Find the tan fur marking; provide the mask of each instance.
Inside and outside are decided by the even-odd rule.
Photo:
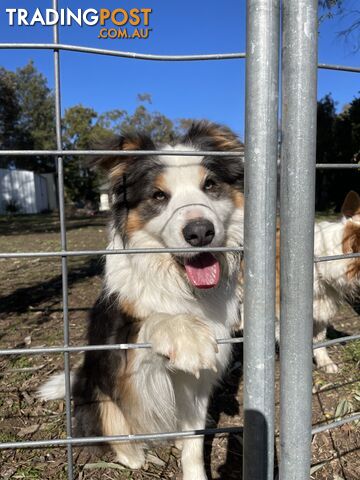
[[[160,190],[166,193],[169,193],[169,188],[166,181],[164,174],[160,173],[156,178],[154,182],[154,186]]]
[[[239,146],[237,139],[233,139],[229,137],[219,136],[214,136],[213,138],[218,146],[220,150],[239,151],[243,150]]]
[[[350,191],[347,195],[342,206],[341,211],[344,216],[349,217],[360,216],[360,197],[356,192],[352,191]]]
[[[120,309],[127,315],[134,318],[139,318],[138,314],[137,316],[136,308],[134,304],[128,300],[122,300],[120,303]]]
[[[276,307],[275,305],[276,311],[276,316],[280,319],[280,228],[278,225],[276,235]],[[244,287],[244,275],[245,263],[243,258],[241,261],[241,268],[240,279],[239,281],[242,287]]]
[[[122,157],[111,157],[103,159],[98,163],[106,170],[108,170],[111,183],[115,183],[116,180],[124,174],[128,161],[132,158],[130,154],[128,157],[120,156]],[[141,140],[140,138],[125,138],[121,146],[121,150],[125,151],[142,150]]]
[[[123,143],[122,148],[124,150],[140,150],[141,148],[141,143],[139,139],[132,139],[126,138]]]
[[[139,402],[139,394],[135,389],[136,377],[138,373],[136,365],[136,360],[139,353],[135,350],[126,350],[126,361],[122,367],[118,370],[116,386],[117,387],[116,396],[119,400],[124,418],[126,418],[131,428],[131,433],[140,433],[144,427],[141,424],[142,415],[141,412],[143,408]],[[138,341],[137,333],[133,331],[126,339],[127,343],[137,343]]]
[[[126,226],[126,232],[129,236],[138,231],[142,229],[144,225],[144,223],[141,219],[137,210],[135,209],[131,210],[128,216]]]
[[[232,200],[236,208],[243,209],[244,207],[244,197],[243,193],[240,192],[234,189],[233,188],[231,195]]]
[[[128,435],[133,433],[120,408],[108,397],[102,395],[99,399],[99,413],[101,421],[102,431],[105,436],[120,435]],[[110,444],[116,455],[117,460],[131,468],[139,468],[143,462],[143,456],[141,447],[136,444],[120,442],[122,443],[111,442]]]
[[[281,292],[280,285],[280,229],[281,228],[277,227],[276,238],[276,308],[276,315],[279,319],[280,317],[280,290]]]
[[[111,183],[115,183],[116,180],[124,174],[126,167],[126,163],[120,160],[119,159],[119,163],[117,164],[110,170],[109,177]]]
[[[102,430],[105,435],[111,435],[130,434],[131,431],[121,411],[117,405],[108,397],[104,395],[98,396],[99,408]]]
[[[342,244],[343,254],[360,253],[360,226],[356,225],[353,223],[348,222],[345,226]],[[349,261],[349,266],[347,272],[347,276],[349,281],[354,279],[360,276],[360,258],[355,258]]]
[[[199,165],[199,171],[198,169],[199,175],[199,185],[202,185],[204,182],[207,175],[207,170],[203,165]]]
[[[239,152],[243,151],[244,147],[235,135],[231,131],[224,128],[218,128],[215,126],[210,125],[208,128],[208,131],[212,138],[213,138],[214,142],[219,150],[225,150]]]
[[[238,139],[230,130],[228,131],[224,129],[219,129],[215,127],[210,127],[209,132],[213,139],[216,145],[219,150],[229,150],[233,152],[238,152],[243,150],[243,146]]]

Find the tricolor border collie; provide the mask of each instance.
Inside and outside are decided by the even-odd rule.
[[[240,252],[204,253],[189,252],[184,254],[154,253],[134,255],[107,255],[103,290],[91,313],[88,331],[88,344],[151,343],[152,349],[140,349],[86,352],[83,364],[72,376],[77,434],[88,436],[151,433],[204,429],[209,398],[215,384],[221,377],[229,362],[231,351],[230,344],[217,344],[216,338],[229,338],[239,319],[239,288]],[[243,160],[233,152],[243,152],[243,146],[235,134],[226,127],[205,121],[193,123],[186,134],[172,145],[156,145],[148,136],[141,134],[127,134],[116,139],[111,148],[122,150],[146,150],[189,151],[189,155],[138,156],[134,155],[102,158],[96,163],[107,171],[111,186],[112,214],[109,249],[179,247],[239,247],[243,242]],[[182,443],[183,480],[206,480],[203,458],[203,436],[185,439]],[[144,444],[119,442],[110,444],[119,462],[131,468],[139,468],[145,463]],[[45,399],[58,398],[63,394],[64,374],[59,374],[40,388],[40,395]],[[190,152],[195,151],[227,151],[227,156],[192,156]]]

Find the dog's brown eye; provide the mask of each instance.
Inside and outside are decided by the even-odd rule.
[[[212,190],[215,185],[215,181],[209,178],[207,179],[206,180],[204,184],[204,190],[208,190],[206,191]]]
[[[155,200],[162,201],[166,200],[167,196],[166,195],[163,191],[159,190],[158,189],[155,193],[154,191],[153,197]]]

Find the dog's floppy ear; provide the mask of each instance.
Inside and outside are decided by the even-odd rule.
[[[360,198],[359,194],[354,191],[350,191],[347,195],[342,206],[341,211],[344,216],[348,218],[350,218],[355,217],[355,216],[360,218]]]
[[[144,150],[155,150],[156,148],[152,140],[147,134],[139,132],[126,132],[121,135],[115,136],[107,140],[97,147],[100,150],[129,151]],[[110,178],[116,177],[122,175],[125,171],[128,164],[137,157],[136,154],[129,153],[129,155],[113,156],[96,156],[91,162],[93,166],[98,167],[107,172]]]
[[[225,126],[204,120],[192,122],[187,132],[181,141],[184,143],[193,145],[201,150],[221,151],[238,152],[243,152],[244,146],[235,133],[229,128]]]

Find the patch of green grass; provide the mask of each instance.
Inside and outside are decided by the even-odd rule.
[[[21,368],[27,368],[31,367],[31,363],[29,359],[30,358],[25,356],[21,356],[19,357],[15,357],[11,360],[12,368],[20,369]]]
[[[334,212],[333,210],[328,210],[330,211],[320,212],[316,212],[315,215],[315,220],[316,222],[325,221],[330,221],[328,222],[337,221],[339,218],[339,214]]]
[[[10,360],[11,363],[10,368],[11,376],[9,376],[9,381],[13,382],[21,382],[29,378],[33,375],[33,371],[21,371],[21,369],[25,369],[33,367],[32,359],[28,357],[24,356],[14,357],[14,358]]]
[[[0,431],[0,442],[3,443],[8,443],[16,441],[17,439],[16,435],[13,433],[8,432]]]
[[[360,362],[360,340],[356,341],[350,342],[344,347],[344,356],[347,361],[351,361],[357,364],[358,363]]]
[[[32,467],[20,467],[12,477],[13,479],[17,479],[36,480],[41,479],[41,472],[39,469]]]

